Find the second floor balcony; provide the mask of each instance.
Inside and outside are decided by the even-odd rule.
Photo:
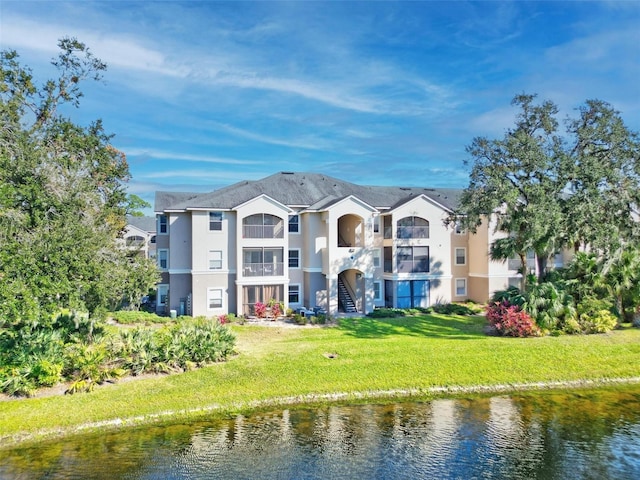
[[[243,275],[246,277],[259,277],[282,276],[284,275],[284,264],[280,262],[278,263],[243,263]]]

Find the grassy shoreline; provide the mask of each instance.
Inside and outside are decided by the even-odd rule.
[[[87,394],[15,400],[0,402],[0,445],[7,447],[80,432],[233,414],[267,407],[399,398],[423,399],[466,393],[509,392],[539,388],[570,388],[640,382],[640,329],[624,329],[602,335],[531,338],[527,339],[492,337],[483,334],[484,318],[438,315],[424,315],[392,319],[345,319],[337,327],[321,328],[306,327],[294,328],[251,326],[232,326],[238,337],[238,355],[227,362],[179,375],[161,376],[108,386]]]

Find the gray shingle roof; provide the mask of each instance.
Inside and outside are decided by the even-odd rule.
[[[317,209],[351,195],[379,209],[388,209],[421,195],[425,195],[451,211],[456,207],[462,190],[452,189],[434,189],[415,187],[399,187],[365,186],[344,181],[324,174],[304,172],[280,172],[256,181],[244,181],[207,193],[200,194],[194,193],[156,192],[155,211],[174,210],[182,210],[192,208],[223,209],[231,209],[260,195],[264,194],[287,206]]]
[[[145,216],[141,217],[133,216],[127,216],[127,223],[137,228],[146,232],[155,232],[157,227],[156,226],[156,217],[149,217]]]

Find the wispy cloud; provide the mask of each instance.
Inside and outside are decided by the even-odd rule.
[[[144,148],[128,148],[123,151],[129,157],[139,157],[156,159],[208,163],[224,165],[260,165],[262,162],[255,160],[246,160],[230,158],[224,158],[206,155],[190,154]]]

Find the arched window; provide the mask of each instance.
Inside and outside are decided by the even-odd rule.
[[[144,241],[145,241],[143,237],[134,235],[135,236],[130,236],[126,237],[126,245],[129,247],[140,247],[144,245]]]
[[[284,222],[282,218],[269,214],[256,214],[245,217],[243,220],[243,238],[284,238]]]
[[[408,216],[397,221],[397,238],[400,239],[429,238],[429,221],[423,218],[415,216]]]

